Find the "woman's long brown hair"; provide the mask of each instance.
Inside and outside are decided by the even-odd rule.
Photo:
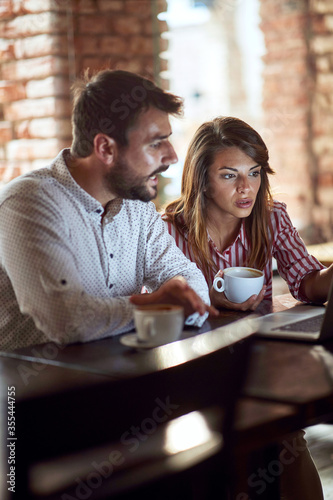
[[[208,172],[217,153],[229,147],[237,147],[261,166],[261,183],[252,213],[245,220],[245,229],[251,243],[251,249],[247,264],[248,266],[263,269],[270,255],[270,211],[272,204],[272,198],[268,175],[275,173],[268,164],[269,156],[267,147],[259,134],[245,122],[237,118],[229,117],[218,117],[213,120],[205,123],[200,126],[193,137],[188,149],[183,170],[180,197],[166,206],[165,211],[165,219],[171,222],[182,236],[188,240],[189,247],[198,266],[204,274],[208,282],[212,269],[215,274],[218,270],[211,256],[207,234],[206,224],[207,216],[207,200],[205,194],[208,184]]]

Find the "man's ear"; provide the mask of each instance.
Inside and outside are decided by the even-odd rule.
[[[96,157],[106,165],[110,165],[114,162],[117,155],[117,151],[118,149],[116,141],[112,138],[102,133],[98,133],[94,138],[94,149]]]

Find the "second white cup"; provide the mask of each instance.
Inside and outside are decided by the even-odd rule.
[[[137,306],[134,310],[134,320],[139,342],[147,342],[151,345],[162,345],[179,339],[184,327],[184,310],[181,306],[165,304],[152,304],[154,305]]]
[[[215,277],[213,284],[214,289],[218,292],[224,292],[228,300],[235,303],[241,303],[246,301],[254,294],[258,295],[263,287],[264,281],[264,273],[261,271],[256,269],[245,267],[232,267],[230,268],[226,268],[223,272],[223,277]]]

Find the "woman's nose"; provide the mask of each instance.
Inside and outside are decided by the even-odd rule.
[[[239,180],[237,187],[237,191],[240,192],[244,192],[249,190],[249,183],[247,178],[243,178]]]

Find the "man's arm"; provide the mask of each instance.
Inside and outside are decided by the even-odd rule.
[[[189,261],[176,245],[174,240],[168,233],[166,226],[161,217],[154,208],[149,218],[149,227],[147,232],[146,255],[145,284],[152,292],[151,294],[137,295],[131,297],[131,302],[137,305],[153,303],[165,303],[180,304],[184,306],[186,316],[191,316],[186,322],[200,326],[209,314],[215,315],[219,313],[210,304],[209,291],[204,276],[194,263]]]

